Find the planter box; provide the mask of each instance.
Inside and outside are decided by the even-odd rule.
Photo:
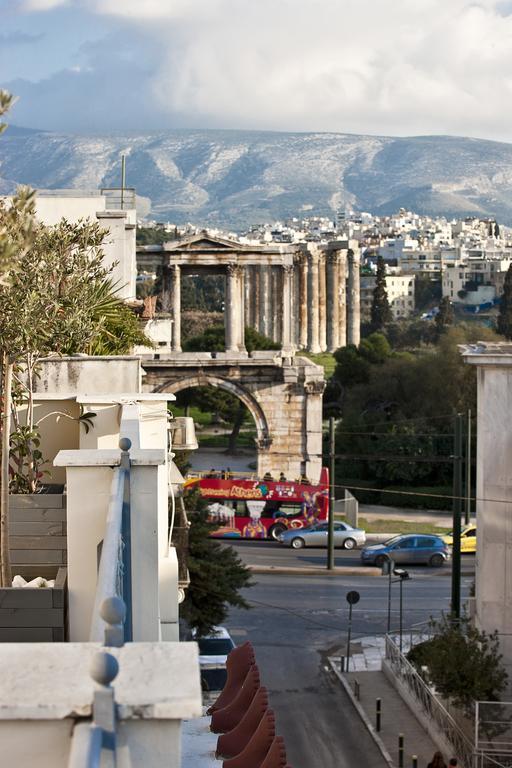
[[[62,494],[21,494],[9,496],[10,514],[10,545],[12,572],[13,576],[19,574],[28,580],[41,576],[45,578],[55,578],[59,567],[67,565],[66,510],[66,497]]]
[[[60,567],[57,573],[54,588],[0,588],[0,642],[64,642],[67,638],[67,569]]]

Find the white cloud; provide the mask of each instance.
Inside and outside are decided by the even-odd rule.
[[[23,10],[30,12],[42,12],[56,9],[57,8],[68,4],[68,0],[23,0],[22,5]]]
[[[170,124],[176,115],[188,117],[189,125],[406,134],[442,132],[512,139],[508,109],[512,95],[512,17],[505,13],[509,0],[316,0],[115,0],[77,0],[76,6],[114,18],[153,39],[159,59],[147,76],[147,89],[154,96],[156,113],[168,112]],[[26,0],[36,10],[63,4],[61,0]]]

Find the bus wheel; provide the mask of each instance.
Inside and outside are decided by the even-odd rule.
[[[277,524],[272,526],[269,531],[269,535],[272,539],[277,541],[280,535],[285,532],[287,528],[281,524]]]

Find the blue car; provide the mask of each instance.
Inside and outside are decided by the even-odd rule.
[[[365,547],[361,552],[361,560],[363,564],[374,565],[380,568],[387,560],[391,560],[395,563],[420,564],[425,564],[435,567],[441,567],[451,558],[451,551],[440,536],[428,534],[406,534],[396,536],[383,543]]]

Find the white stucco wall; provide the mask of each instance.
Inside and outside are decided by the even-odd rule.
[[[63,357],[47,358],[41,361],[41,375],[36,384],[36,392],[51,393],[59,395],[137,393],[141,391],[141,369],[139,357],[131,356],[107,356],[99,357],[79,356],[75,357]]]

